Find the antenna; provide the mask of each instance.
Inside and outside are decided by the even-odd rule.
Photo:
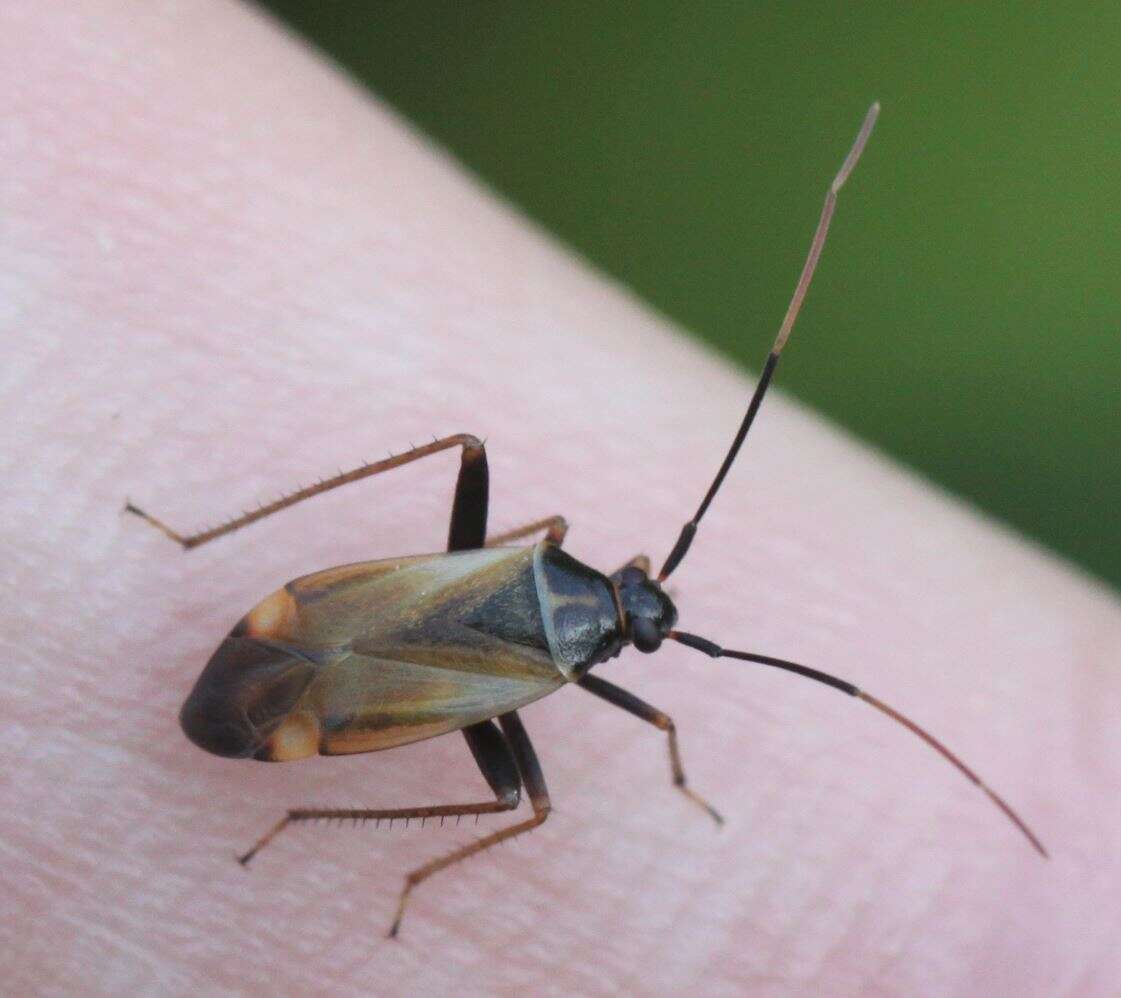
[[[689,549],[701,520],[723,482],[742,446],[770,384],[781,353],[789,338],[811,282],[826,239],[836,203],[838,193],[855,167],[873,130],[880,108],[877,101],[869,108],[855,141],[827,192],[815,234],[799,280],[776,338],[763,368],[743,421],[721,466],[695,514],[683,527],[658,576],[658,582],[664,582],[680,563]]]
[[[848,682],[818,670],[786,660],[741,651],[727,650],[706,639],[686,632],[670,631],[668,637],[715,658],[726,657],[765,665],[791,672],[822,683],[866,702],[919,737],[985,793],[994,804],[1019,830],[1043,858],[1049,858],[1047,851],[1039,839],[1013,809],[969,767],[940,741],[920,726],[893,708]]]

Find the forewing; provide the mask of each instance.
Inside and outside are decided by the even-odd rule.
[[[564,681],[548,655],[532,573],[532,548],[492,549],[362,563],[328,570],[296,580],[262,602],[240,625],[246,635],[292,646],[317,664],[315,674],[292,713],[290,746],[307,746],[313,737],[324,754],[371,751],[441,734],[520,707],[558,688]],[[280,745],[287,735],[284,727],[272,741]]]

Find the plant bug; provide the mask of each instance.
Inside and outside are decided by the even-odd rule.
[[[382,750],[460,730],[495,798],[484,802],[383,809],[292,809],[238,859],[244,865],[291,823],[338,818],[359,821],[458,817],[513,811],[526,791],[533,814],[420,866],[406,876],[389,934],[396,936],[412,889],[439,871],[544,823],[552,807],[540,766],[517,710],[571,682],[666,732],[673,785],[720,824],[722,818],[687,782],[671,717],[589,670],[632,645],[642,653],[655,653],[667,638],[713,657],[737,659],[797,673],[862,700],[918,736],[985,792],[1042,856],[1048,855],[1039,839],[1007,804],[942,743],[901,713],[847,681],[793,661],[723,648],[712,641],[676,628],[677,610],[661,586],[686,556],[700,523],[745,441],[773,377],[824,246],[836,198],[864,149],[880,108],[874,103],[828,192],[800,279],[735,438],[694,516],[685,524],[656,577],[644,555],[606,576],[563,551],[567,522],[559,515],[486,539],[489,475],[484,444],[474,435],[458,434],[320,482],[208,531],[185,536],[129,503],[125,507],[189,550],[311,497],[455,447],[461,451],[446,552],[349,564],[296,579],[266,598],[237,623],[206,666],[179,714],[183,730],[195,745],[221,756],[272,761]],[[544,531],[544,538],[531,545],[510,544]]]

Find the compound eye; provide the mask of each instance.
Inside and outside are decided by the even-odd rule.
[[[652,619],[644,617],[632,618],[631,625],[631,634],[634,647],[638,650],[645,653],[651,653],[658,650],[663,640],[657,625]]]

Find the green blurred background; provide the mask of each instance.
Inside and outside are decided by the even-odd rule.
[[[839,208],[831,240],[781,377],[782,387],[943,485],[1119,585],[1121,568],[1115,499],[1121,492],[1119,386],[1121,378],[1121,4],[709,4],[375,3],[272,0],[264,5],[350,70],[531,216],[687,328],[747,367],[761,364],[793,288],[825,190],[872,98],[884,104],[878,131]]]

